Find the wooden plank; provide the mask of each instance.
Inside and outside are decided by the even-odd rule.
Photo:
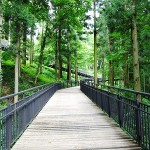
[[[94,104],[80,91],[79,87],[74,88],[70,88],[57,91],[38,115],[13,147],[12,150],[107,150],[105,149],[114,150],[136,150],[140,149],[113,121],[109,118]]]

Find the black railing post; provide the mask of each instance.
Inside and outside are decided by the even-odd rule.
[[[118,115],[118,122],[120,127],[122,127],[122,119],[123,121],[122,114],[123,110],[122,105],[122,103],[120,95],[120,91],[118,89],[117,101]]]
[[[6,123],[6,150],[10,150],[10,148],[12,141],[12,114],[11,113],[12,109],[10,103],[7,107],[7,110],[6,111],[8,115],[7,114]]]
[[[104,109],[104,105],[103,100],[103,96],[102,89],[100,95],[101,103],[101,107],[103,111]]]
[[[136,110],[135,115],[136,119],[135,117],[136,123],[136,129],[137,141],[140,146],[141,146],[141,121],[140,108],[140,104],[138,100],[137,101],[138,94],[136,94],[136,105],[135,112]]]
[[[108,90],[107,95],[108,107],[108,113],[109,117],[111,117],[111,113],[110,102],[110,97],[109,99],[110,95],[110,92]]]
[[[97,99],[97,95],[98,89],[96,87],[95,92],[95,101],[96,105],[98,100]]]

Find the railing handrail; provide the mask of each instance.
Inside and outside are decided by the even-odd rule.
[[[104,86],[108,88],[117,89],[119,91],[121,91],[133,93],[137,95],[139,94],[142,95],[150,97],[150,93],[142,92],[129,89],[125,88],[121,88],[113,86],[105,85],[100,83],[100,84],[95,85],[98,86]],[[88,79],[87,79],[87,81],[92,81]],[[94,87],[94,82],[93,85]],[[117,78],[117,80],[118,80],[118,79]],[[84,80],[83,81],[84,83]]]
[[[0,101],[11,98],[12,97],[19,95],[24,94],[30,91],[31,91],[42,88],[48,86],[56,84],[57,83],[48,83],[50,84],[46,84],[38,86],[31,88],[30,88],[26,90],[21,91],[17,93],[15,93],[1,97],[0,96]]]
[[[120,88],[113,86],[106,85],[102,84],[98,84],[98,86],[105,86],[106,87],[115,89],[128,92],[142,95],[149,96],[150,96],[150,93],[141,92],[137,91],[124,88]]]
[[[33,100],[37,98],[38,98],[39,95],[36,96],[32,98],[28,101],[22,104],[21,105],[10,112],[8,113],[10,114],[7,114],[4,116],[0,118],[0,120],[5,118],[9,115],[11,115],[15,112],[23,107],[29,103]],[[52,84],[53,85],[47,87],[52,88],[57,84]],[[40,92],[41,95],[46,92],[44,91],[41,93]],[[16,104],[19,103],[18,101]]]
[[[50,83],[38,86],[30,88],[26,90],[21,91],[17,93],[10,94],[2,97],[0,97],[0,101],[2,101],[6,99],[8,99],[12,97],[14,97],[18,95],[24,94],[28,92],[42,88],[48,86],[53,85],[58,83],[62,83],[60,84],[67,83],[78,83],[78,85],[80,81],[79,80],[75,81],[70,80],[72,81],[66,80],[64,81],[63,82],[63,83],[60,82]]]

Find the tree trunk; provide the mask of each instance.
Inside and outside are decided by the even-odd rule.
[[[62,62],[61,49],[61,39],[62,41],[61,37],[62,39],[61,27],[59,27],[58,32],[58,56],[59,60],[58,64],[59,62],[58,69],[58,79],[62,78]]]
[[[56,42],[55,47],[56,45],[55,50],[55,75],[57,81],[58,79],[58,64],[59,66],[58,57],[58,47],[57,34],[57,30],[56,32]]]
[[[0,0],[0,98],[2,95],[2,68],[1,64],[2,60],[2,47],[1,43],[2,37],[2,21],[3,17],[2,10],[1,5],[2,7],[2,3]]]
[[[124,86],[125,88],[129,88],[129,65],[127,61],[125,62],[124,75]],[[125,55],[125,60],[128,60],[128,51]]]
[[[114,74],[113,61],[111,59],[109,62],[109,82],[110,86],[114,86]]]
[[[71,81],[71,53],[70,40],[71,40],[70,37],[70,28],[68,31],[68,40],[67,38],[68,42],[67,40],[68,44],[68,50],[67,55],[68,53],[67,58],[67,80],[70,81]]]
[[[21,77],[21,61],[20,52],[21,42],[21,38],[19,38],[18,41],[18,76]]]
[[[132,34],[133,50],[133,66],[134,82],[134,90],[137,91],[141,91],[140,75],[139,66],[139,56],[138,52],[139,54],[138,46],[137,31],[136,16],[136,2],[137,1],[133,0],[133,10],[134,8],[133,12],[134,12],[132,16]]]
[[[78,81],[78,63],[77,50],[75,50],[75,81]]]
[[[26,64],[26,50],[27,36],[27,26],[25,22],[23,25],[23,60],[22,62],[25,66]]]
[[[19,45],[20,41],[20,35],[19,37],[20,30],[20,25],[17,21],[15,24],[16,31],[15,29],[16,33],[15,31],[15,42],[16,48],[15,52],[16,50],[15,63],[15,86],[14,93],[18,93],[19,79],[19,47],[20,43]],[[14,97],[14,102],[15,104],[18,100],[18,95]]]
[[[114,86],[114,73],[113,60],[109,60],[109,84],[110,86]],[[110,35],[108,38],[108,50],[111,54],[112,52],[112,48],[113,42],[110,38]]]
[[[19,69],[19,60],[18,49],[16,49],[15,63],[15,89],[14,93],[18,93],[19,79],[19,71],[18,73]],[[14,102],[15,104],[18,100],[18,95],[14,97]],[[20,45],[18,43],[16,45]],[[17,46],[17,47],[18,47],[19,46]]]
[[[67,80],[70,81],[71,81],[71,53],[69,51],[67,58]]]
[[[34,64],[33,63],[33,59],[34,45],[34,39],[33,41],[34,33],[34,28],[32,26],[31,33],[31,41],[30,54],[30,65]]]
[[[36,84],[37,83],[37,79],[40,71],[40,73],[42,73],[42,69],[43,59],[43,54],[46,43],[46,40],[47,36],[46,38],[48,29],[48,23],[46,26],[45,33],[43,33],[45,31],[42,31],[42,34],[41,46],[39,60],[38,67],[36,72],[35,81],[34,83]]]
[[[94,0],[94,85],[96,88],[97,84],[97,37],[96,24],[96,0]]]
[[[102,56],[102,83],[105,84],[106,77],[105,76],[105,58],[103,53]]]

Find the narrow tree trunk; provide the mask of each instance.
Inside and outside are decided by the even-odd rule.
[[[96,24],[96,0],[94,0],[94,82],[95,88],[97,85],[97,37]]]
[[[136,16],[136,7],[135,9],[136,5],[136,1],[134,0],[133,1],[133,9],[134,13],[132,17],[132,34],[133,50],[133,66],[134,82],[134,90],[137,91],[141,91],[140,75],[139,66],[139,56],[138,52],[139,54],[138,46],[137,31]]]
[[[21,76],[21,59],[20,54],[21,42],[21,38],[19,38],[18,41],[18,73],[19,79]]]
[[[71,81],[71,53],[69,51],[67,61],[67,80],[70,81]]]
[[[57,81],[58,79],[58,64],[59,66],[58,59],[58,48],[57,35],[57,30],[56,32],[56,38],[55,51],[55,76]]]
[[[18,72],[19,68],[18,70],[19,66],[19,60],[18,49],[16,49],[15,63],[15,89],[14,93],[18,93],[19,79],[19,74]],[[18,100],[18,96],[15,96],[14,98],[14,102],[15,104]],[[18,43],[16,44],[18,45]],[[17,46],[17,47],[18,47],[19,46]]]
[[[129,65],[127,61],[125,63],[124,76],[124,86],[125,88],[129,88]],[[125,60],[128,60],[128,51],[125,55]]]
[[[78,63],[77,50],[75,50],[75,81],[78,81]]]
[[[114,86],[114,74],[113,61],[111,59],[109,62],[109,82],[110,86]]]
[[[61,34],[61,29],[59,26],[58,33],[58,54],[59,60],[58,64],[59,62],[58,69],[58,79],[62,78],[62,62],[61,49],[61,42],[62,34],[61,36],[62,32]]]
[[[45,33],[43,33],[45,31],[42,31],[42,36],[41,45],[40,53],[38,67],[36,73],[35,82],[34,82],[36,85],[37,81],[37,80],[39,73],[42,73],[42,69],[43,59],[43,53],[45,48],[46,42],[46,37],[47,39],[46,35],[47,37],[48,24],[46,26]]]
[[[106,77],[105,76],[105,58],[103,53],[102,56],[102,83],[105,84]]]
[[[68,42],[67,40],[68,44],[68,50],[67,54],[68,52],[67,59],[67,80],[70,81],[71,81],[71,53],[70,40],[71,40],[70,37],[70,30],[68,30]]]
[[[109,60],[109,84],[110,86],[114,86],[114,73],[113,60]],[[111,54],[112,50],[112,46],[113,42],[110,38],[109,36],[108,38],[108,49],[110,50],[108,50]]]
[[[25,66],[26,64],[26,49],[27,35],[27,26],[25,22],[23,26],[24,27],[23,32],[23,60],[22,62]]]
[[[31,41],[30,54],[30,65],[34,64],[33,63],[33,59],[34,45],[34,39],[33,41],[34,35],[34,28],[32,28],[31,31]]]
[[[19,47],[20,43],[19,45],[20,41],[20,35],[19,37],[20,29],[20,25],[17,21],[15,24],[16,31],[15,29],[16,32],[15,33],[16,38],[15,36],[15,40],[16,44],[15,42],[16,47],[16,51],[15,49],[16,52],[15,59],[15,86],[14,93],[18,93],[19,79]],[[18,100],[18,95],[14,97],[14,102],[15,104]]]
[[[2,10],[1,5],[2,7],[2,3],[0,0],[0,98],[2,95],[2,68],[1,64],[2,60],[1,61],[2,57],[2,47],[1,43],[2,37],[2,18],[3,20]]]

